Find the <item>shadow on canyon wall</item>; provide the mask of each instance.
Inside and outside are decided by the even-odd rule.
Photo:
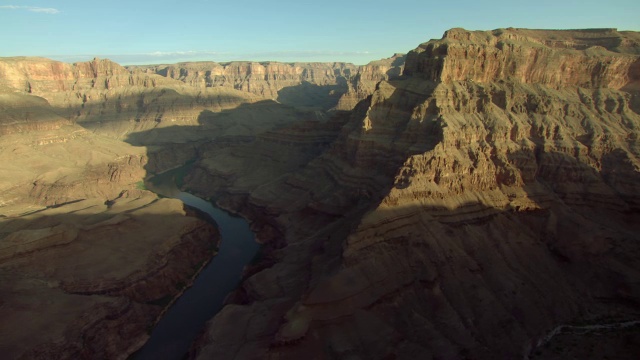
[[[348,89],[345,78],[338,78],[338,84],[334,85],[325,85],[323,86],[310,83],[306,81],[299,85],[286,87],[278,91],[277,101],[283,104],[289,105],[298,108],[316,111],[326,111],[332,109],[337,105],[340,98]]]
[[[560,200],[537,202],[541,209],[529,210],[489,207],[477,202],[466,202],[454,208],[410,206],[400,209],[402,214],[413,214],[415,222],[427,217],[426,232],[392,232],[366,247],[367,259],[360,258],[358,254],[344,254],[347,236],[353,233],[367,212],[378,207],[381,199],[394,187],[393,176],[388,176],[388,182],[371,195],[354,193],[353,204],[347,207],[342,215],[327,216],[319,213],[316,205],[300,210],[301,218],[319,216],[332,220],[316,226],[309,240],[294,245],[303,255],[293,266],[285,257],[287,243],[272,247],[246,271],[245,280],[281,262],[293,267],[280,295],[294,302],[307,296],[320,282],[336,274],[345,266],[355,268],[366,261],[376,261],[383,267],[393,258],[399,267],[384,268],[394,280],[398,284],[377,283],[382,290],[378,295],[353,295],[359,305],[353,311],[348,303],[321,304],[345,313],[343,321],[348,321],[360,309],[380,314],[411,311],[415,316],[384,319],[397,330],[396,338],[424,345],[434,340],[418,331],[401,331],[417,328],[415,315],[431,320],[437,329],[455,329],[459,321],[441,314],[449,314],[457,308],[472,308],[476,328],[486,333],[475,340],[455,340],[452,333],[442,339],[454,349],[469,349],[474,341],[501,347],[509,354],[521,356],[522,343],[503,343],[505,339],[513,341],[539,334],[551,324],[571,321],[597,304],[629,308],[637,312],[640,296],[637,260],[640,256],[637,234],[624,229],[624,222],[608,223],[619,211],[589,213],[589,207],[585,207],[585,218],[562,223],[557,230],[549,229],[549,223],[569,209]],[[84,249],[76,253],[72,245],[26,253],[13,259],[11,263],[33,263],[29,268],[37,278],[55,279],[65,293],[89,296],[132,297],[132,301],[151,306],[162,299],[137,290],[129,295],[130,285],[111,281],[105,269],[117,269],[136,253],[122,252],[115,236],[100,243],[87,232],[76,243]],[[43,215],[34,227],[20,219],[0,219],[0,233],[7,234],[26,228],[31,230],[65,224],[83,228],[111,219],[114,215],[83,216],[76,213],[66,213],[53,216]],[[255,223],[263,223],[254,230],[265,231],[265,224],[271,224],[274,231],[286,231],[248,202],[242,202],[240,210]],[[229,299],[232,303],[248,304],[262,300],[250,287],[242,287]],[[551,180],[537,164],[530,186],[539,182],[552,193]],[[564,158],[563,162],[584,168],[584,172],[592,173],[591,167],[563,154],[548,154]],[[513,161],[537,160],[533,151],[512,154]],[[351,277],[348,288],[358,288],[372,279]],[[169,217],[151,215],[144,221],[161,223],[172,221]],[[82,275],[65,275],[68,267],[86,268]],[[14,289],[1,287],[2,298],[10,302]],[[607,230],[589,238],[584,236],[599,226],[608,226]],[[376,357],[371,344],[361,349],[362,353]],[[496,296],[493,303],[473,298],[484,299],[485,291]],[[519,335],[507,336],[496,329],[505,327]],[[54,276],[44,274],[56,263],[59,267]],[[92,275],[98,276],[102,287],[94,288]],[[287,345],[276,342],[272,347],[288,351]],[[99,344],[90,344],[88,349],[100,353]],[[539,189],[529,194],[534,200],[540,196]],[[312,339],[300,338],[295,343],[304,344]],[[90,272],[92,265],[102,269],[99,273]],[[0,275],[7,270],[0,259]],[[605,241],[594,249],[588,249],[593,243]],[[455,294],[464,293],[467,300]],[[77,260],[69,264],[69,256]]]
[[[314,115],[298,110],[286,105],[280,104],[272,100],[265,100],[252,103],[243,103],[232,109],[226,109],[219,112],[213,112],[209,110],[202,110],[197,116],[197,125],[164,125],[171,124],[171,120],[160,120],[163,124],[154,128],[128,134],[124,141],[136,146],[144,146],[194,142],[195,141],[208,141],[218,138],[224,138],[251,139],[259,132],[275,127],[280,127],[288,123],[297,121],[306,117],[312,118]]]
[[[276,129],[285,128],[299,122],[301,117],[312,117],[311,113],[298,110],[269,100],[243,105],[217,113],[204,109],[197,118],[198,126],[169,126],[130,134],[125,141],[138,146],[150,144],[155,145],[145,169],[151,174],[182,165],[190,160],[196,160],[196,168],[203,149],[220,149],[230,146],[242,146],[250,148],[255,141],[257,132],[249,129],[262,121],[272,124],[282,117],[288,117]],[[581,190],[566,194],[555,186],[556,174],[564,168],[547,168],[541,161],[539,151],[533,150],[509,154],[509,160],[521,171],[526,182],[539,182],[552,194],[560,198],[573,196],[572,201],[576,202],[576,196],[581,198],[582,206],[591,202],[584,197],[618,197],[609,204],[618,204],[616,211],[638,211],[633,202],[624,199],[634,195],[624,191],[624,187],[619,184],[630,180],[624,177],[620,180],[620,173],[636,174],[629,166],[623,170],[619,165],[624,165],[624,152],[613,152],[603,158],[602,172],[598,173],[593,167],[563,153],[547,153],[542,155],[548,159],[556,157],[564,159],[559,161],[566,169],[570,169],[575,179],[569,181],[569,188]],[[369,209],[377,208],[381,199],[388,194],[393,186],[401,188],[410,186],[411,174],[401,174],[400,169],[407,157],[413,154],[402,151],[385,159],[384,164],[376,163],[376,159],[365,172],[373,176],[380,175],[386,179],[385,185],[379,183],[372,188],[368,185],[361,189],[351,188],[351,206],[339,206],[344,213],[362,207]],[[326,149],[314,161],[318,162],[333,156],[343,157],[352,166],[357,166],[358,154],[354,154],[346,139],[351,134],[344,132],[334,134],[337,143]],[[412,141],[414,145],[411,150],[419,154],[431,150],[442,138],[441,129],[434,125]],[[407,111],[413,108],[411,99],[407,102],[405,93],[396,90],[386,101],[376,106],[383,109],[387,103],[407,105]],[[589,191],[590,186],[598,186],[601,181],[615,190],[602,194]],[[408,126],[408,121],[394,124],[397,131],[392,142],[401,139],[401,130]],[[339,182],[334,178],[331,190],[323,192],[328,200],[331,191],[341,192]],[[352,130],[358,127],[360,114],[356,111],[349,122]],[[310,214],[319,213],[315,205],[301,212]],[[178,133],[191,135],[183,137],[177,143],[171,143]],[[287,175],[304,174],[304,169],[295,168]],[[323,88],[310,84],[301,84],[301,88]],[[322,203],[321,195],[314,194],[316,202]],[[264,179],[265,184],[281,180],[275,179]],[[285,97],[296,93],[293,87]],[[502,184],[507,179],[498,179]],[[392,111],[403,111],[402,107]],[[479,205],[466,204],[461,207]],[[360,223],[359,219],[354,219],[355,223]],[[316,184],[320,188],[324,184]]]
[[[92,131],[100,130],[112,122],[129,122],[128,131],[147,130],[152,127],[162,126],[167,122],[180,122],[193,120],[194,115],[191,111],[196,108],[208,108],[218,112],[244,107],[252,103],[264,103],[268,101],[276,102],[290,107],[292,111],[324,112],[334,107],[340,98],[347,90],[346,80],[342,79],[335,85],[317,85],[307,82],[297,85],[283,88],[278,93],[277,99],[271,100],[266,99],[262,100],[256,99],[254,95],[224,88],[212,88],[205,92],[192,89],[178,92],[174,89],[162,87],[138,90],[138,92],[130,92],[110,94],[93,94],[101,98],[89,100],[85,96],[81,105],[70,105],[66,107],[55,107],[51,109],[57,114],[73,121]],[[39,106],[47,107],[46,103]],[[32,110],[35,104],[30,104]]]
[[[97,199],[71,201],[18,217],[0,218],[0,313],[2,317],[0,348],[6,358],[47,358],[52,357],[77,358],[116,357],[120,356],[145,337],[164,307],[185,288],[192,277],[205,262],[209,260],[216,247],[219,237],[214,226],[181,217],[179,208],[163,205],[148,194],[130,191],[128,200],[118,199],[102,203]]]
[[[368,104],[361,103],[342,129],[332,132],[333,145],[316,150],[320,154],[306,164],[297,165],[277,177],[265,178],[261,186],[287,190],[308,200],[305,204],[292,209],[259,206],[253,193],[225,193],[229,180],[224,178],[190,177],[187,186],[204,189],[213,184],[222,184],[222,189],[209,189],[203,192],[246,216],[266,245],[262,257],[246,270],[245,281],[282,263],[290,269],[280,275],[287,280],[277,294],[293,303],[306,296],[322,281],[338,273],[344,266],[353,267],[372,259],[382,264],[396,263],[384,271],[390,274],[397,270],[401,277],[389,277],[398,284],[376,283],[382,291],[376,296],[367,295],[356,308],[391,314],[404,307],[425,319],[434,319],[436,327],[454,329],[446,316],[439,317],[438,311],[454,316],[456,309],[470,309],[480,339],[468,341],[509,347],[509,353],[520,355],[521,344],[504,345],[506,341],[536,336],[555,323],[569,321],[588,311],[590,306],[601,303],[629,306],[637,312],[640,295],[638,272],[640,255],[637,227],[638,207],[624,184],[638,180],[636,172],[624,163],[625,153],[615,151],[604,157],[601,172],[564,153],[541,153],[540,149],[509,153],[509,161],[522,173],[523,189],[534,205],[532,209],[488,206],[480,202],[464,202],[452,207],[407,206],[398,210],[421,225],[410,233],[397,232],[381,235],[379,241],[345,255],[347,240],[370,211],[377,208],[394,187],[409,188],[412,174],[401,174],[402,165],[409,156],[430,151],[442,140],[442,129],[438,127],[436,113],[432,114],[433,125],[408,135],[401,131],[409,126],[408,116],[401,116],[388,140],[394,146],[375,149],[376,142],[359,132]],[[196,171],[204,151],[240,147],[253,151],[257,138],[262,132],[284,130],[308,116],[317,121],[313,112],[302,111],[268,100],[214,112],[205,109],[199,113],[196,125],[158,127],[129,134],[126,141],[136,146],[150,146],[149,162],[144,166],[149,175],[194,161]],[[372,113],[407,112],[414,108],[412,102],[422,100],[422,95],[409,95],[395,90],[388,102],[379,103]],[[265,299],[249,286],[242,286],[229,301],[246,304]],[[416,317],[391,318],[386,320],[398,329],[419,329]],[[420,331],[399,333],[404,338],[419,344],[429,344],[433,341]],[[79,224],[94,221],[75,214],[65,214],[61,220]],[[454,334],[444,339],[454,347],[467,347]],[[291,228],[284,228],[278,216],[283,214],[292,218]],[[370,285],[369,279],[356,277],[351,286]],[[344,311],[352,305],[335,302],[336,312]],[[255,155],[265,164],[275,161],[255,151]],[[500,185],[510,185],[507,177],[496,180]],[[286,238],[286,233],[301,234],[299,239]],[[293,141],[288,152],[301,151]],[[434,295],[434,289],[445,292],[445,298]],[[380,128],[373,118],[373,135]],[[266,118],[270,119],[263,129],[258,124]],[[363,179],[349,179],[355,171]],[[493,294],[487,302],[482,292]],[[385,107],[391,104],[401,104],[391,110]],[[471,294],[464,301],[459,294]],[[398,300],[393,293],[407,297]],[[511,330],[518,335],[504,335]],[[302,183],[305,187],[288,186]]]

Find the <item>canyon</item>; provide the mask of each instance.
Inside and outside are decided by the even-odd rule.
[[[640,320],[640,33],[609,29],[555,30],[503,29],[476,32],[457,28],[408,52],[361,66],[345,63],[205,62],[125,67],[107,60],[68,64],[42,58],[0,58],[0,277],[0,351],[9,358],[125,358],[143,345],[153,325],[215,253],[220,236],[208,217],[174,199],[163,198],[145,189],[145,178],[191,163],[190,171],[178,181],[182,188],[248,220],[262,251],[244,270],[241,283],[190,348],[189,359],[401,358],[442,359],[559,358],[580,354],[590,336],[546,338],[559,325],[630,323]],[[618,340],[615,329],[598,354],[637,357],[636,335],[622,331]]]

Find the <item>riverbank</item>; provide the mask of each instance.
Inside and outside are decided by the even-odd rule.
[[[205,213],[214,220],[221,234],[221,239],[216,256],[204,266],[192,283],[166,310],[154,328],[148,341],[139,351],[132,355],[131,359],[179,359],[183,357],[204,326],[224,305],[224,298],[237,287],[245,266],[254,258],[260,247],[247,221],[243,218],[232,215],[214,206],[210,202],[179,190],[176,185],[176,178],[185,172],[184,166],[167,171],[148,180],[146,186],[157,194],[181,200],[184,204]]]

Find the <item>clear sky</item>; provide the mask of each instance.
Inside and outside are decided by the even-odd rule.
[[[87,60],[97,56],[111,59],[122,64],[171,63],[181,61],[209,60],[216,61],[246,60],[303,61],[343,61],[362,64],[400,52],[406,52],[433,38],[440,38],[448,28],[461,27],[472,30],[488,30],[506,27],[567,29],[606,27],[640,31],[640,0],[539,0],[535,1],[405,0],[323,0],[232,0],[218,1],[196,0],[125,0],[100,1],[78,0],[0,0],[0,56],[43,56],[69,62]]]

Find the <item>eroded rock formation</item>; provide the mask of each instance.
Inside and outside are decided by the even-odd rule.
[[[247,271],[241,285],[192,349],[193,359],[329,358],[520,358],[530,356],[547,333],[561,324],[639,319],[640,191],[640,35],[611,29],[544,31],[509,28],[491,31],[448,30],[442,39],[426,42],[404,57],[399,55],[358,68],[349,64],[199,63],[125,68],[105,60],[69,65],[42,59],[0,60],[0,105],[6,116],[0,120],[0,154],[12,171],[0,173],[0,245],[0,275],[13,281],[2,282],[0,311],[17,324],[32,316],[41,303],[18,309],[25,299],[53,298],[47,317],[55,319],[72,304],[74,321],[54,320],[52,332],[37,336],[50,352],[35,351],[25,334],[43,325],[34,321],[6,347],[12,356],[124,356],[144,339],[141,331],[163,308],[156,305],[211,252],[201,240],[212,230],[171,203],[134,188],[141,177],[195,160],[194,170],[185,179],[186,188],[250,219],[264,252]],[[137,261],[120,268],[116,261],[91,261],[101,251],[135,256]],[[172,219],[148,234],[150,215],[166,214]],[[142,242],[107,242],[116,232],[144,238]],[[77,267],[61,255],[86,254]],[[118,330],[132,341],[125,344],[114,340]]]
[[[312,63],[242,62],[218,63],[210,62],[183,63],[172,65],[134,66],[128,68],[146,73],[156,74],[181,81],[196,88],[230,88],[250,93],[263,98],[276,100],[284,104],[316,110],[352,110],[357,103],[373,93],[376,82],[401,75],[404,64],[404,54],[394,54],[391,58],[375,61],[359,67],[348,63]]]
[[[454,29],[408,54],[403,78],[379,83],[372,97],[359,105],[329,148],[311,161],[304,159],[285,168],[273,155],[241,156],[264,148],[261,142],[238,146],[225,153],[205,154],[189,185],[205,194],[217,193],[205,180],[217,186],[220,203],[252,217],[262,240],[273,247],[263,266],[251,271],[237,297],[239,303],[225,308],[213,319],[195,354],[197,358],[327,358],[522,358],[534,350],[539,338],[559,324],[599,317],[637,318],[640,293],[638,207],[640,167],[638,96],[638,34],[612,30],[536,31],[513,29],[479,32]],[[270,181],[248,181],[241,169],[257,166],[266,174],[271,171]],[[288,142],[290,154],[300,143]]]
[[[93,132],[73,121],[63,103],[57,101],[68,98],[73,91],[110,92],[93,82],[97,79],[115,79],[130,74],[123,68],[106,60],[72,66],[43,59],[13,59],[0,62],[2,85],[0,91],[0,237],[0,335],[0,353],[6,359],[99,358],[124,358],[143,344],[159,315],[212,256],[219,237],[214,226],[184,209],[181,201],[164,199],[140,188],[146,175],[147,150]]]
[[[406,55],[402,54],[394,54],[392,57],[372,62],[366,65],[359,67],[357,73],[347,82],[348,88],[347,92],[341,97],[335,108],[338,110],[352,110],[360,101],[364,100],[374,92],[376,86],[380,81],[387,80],[399,77],[403,71]]]
[[[97,199],[83,200],[60,207],[54,207],[17,217],[0,219],[0,257],[2,337],[0,348],[4,358],[44,359],[59,358],[125,358],[148,338],[148,332],[164,308],[182,289],[212,255],[217,235],[215,227],[192,216],[187,216],[179,200],[160,199],[146,191],[129,191],[107,204]]]

